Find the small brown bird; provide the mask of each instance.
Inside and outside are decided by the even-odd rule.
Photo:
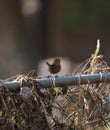
[[[51,74],[55,74],[59,72],[60,72],[61,68],[61,66],[60,62],[61,62],[59,58],[57,58],[52,62],[54,63],[50,64],[47,62],[45,63],[48,65],[48,69]]]

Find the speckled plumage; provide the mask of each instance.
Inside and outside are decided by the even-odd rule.
[[[59,58],[56,58],[53,62],[52,64],[51,64],[47,62],[45,63],[48,65],[48,69],[51,74],[55,74],[59,72],[60,72],[61,68],[61,62]]]

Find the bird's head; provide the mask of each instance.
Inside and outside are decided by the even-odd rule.
[[[62,61],[58,58],[57,57],[54,61],[54,63],[60,63]]]

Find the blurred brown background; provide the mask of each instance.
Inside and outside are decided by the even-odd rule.
[[[67,57],[76,62],[81,62],[90,57],[95,49],[96,45],[96,41],[98,38],[101,39],[101,51],[100,53],[104,55],[105,60],[109,63],[110,56],[109,51],[110,53],[110,35],[109,37],[110,31],[110,0],[103,1],[103,0],[73,0],[0,0],[0,78],[6,78],[10,76],[13,76],[19,73],[26,73],[33,69],[37,68],[38,62],[43,59],[49,57],[54,57],[58,56]]]

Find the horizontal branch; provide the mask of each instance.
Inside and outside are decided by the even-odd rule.
[[[48,88],[52,86],[53,85],[60,86],[58,87],[62,86],[61,87],[64,85],[65,86],[77,85],[90,84],[101,83],[105,82],[108,83],[106,82],[110,83],[110,72],[106,72],[108,73],[104,73],[90,74],[79,75],[73,76],[60,76],[52,77],[54,76],[44,78],[40,78],[32,79],[32,80],[36,81],[44,88]],[[5,82],[5,86],[6,86],[10,89],[19,89],[21,83],[16,81],[12,81],[8,82]]]

